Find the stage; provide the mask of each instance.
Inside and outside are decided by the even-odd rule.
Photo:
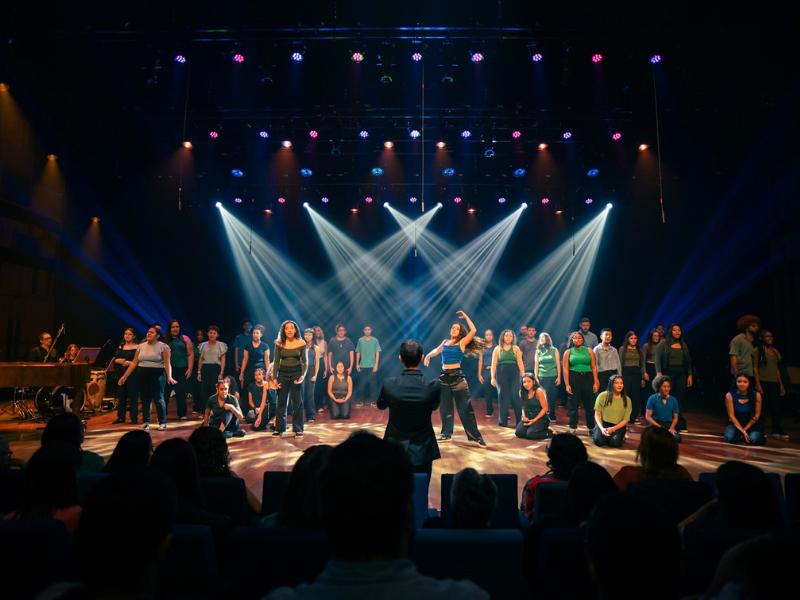
[[[382,437],[389,413],[372,408],[354,406],[351,419],[347,421],[331,421],[326,413],[319,414],[316,423],[306,424],[304,437],[296,439],[290,431],[278,439],[267,432],[248,432],[246,437],[229,439],[232,469],[246,481],[248,487],[259,499],[262,492],[262,473],[267,470],[289,471],[305,448],[318,444],[338,444],[356,430],[366,430]],[[442,459],[435,461],[429,495],[429,506],[440,507],[440,475],[471,467],[485,473],[517,473],[520,490],[528,478],[547,471],[546,456],[547,440],[533,442],[517,439],[512,427],[500,428],[493,419],[486,418],[483,404],[477,401],[476,411],[480,430],[489,445],[486,449],[468,441],[457,419],[453,440],[439,443]],[[765,470],[782,474],[800,471],[800,428],[789,416],[783,420],[793,442],[770,439],[765,447],[730,446],[722,441],[722,433],[725,423],[723,414],[686,413],[689,430],[682,438],[680,463],[696,477],[701,472],[713,471],[722,463],[729,460],[740,460],[756,465]],[[27,460],[39,445],[44,423],[16,421],[5,414],[0,418],[0,434],[9,440],[14,459]],[[107,459],[122,434],[141,425],[112,425],[116,413],[110,412],[89,418],[84,448],[97,452]],[[590,442],[585,426],[579,429],[579,437],[584,441],[591,459],[607,468],[613,476],[623,465],[633,464],[642,426],[634,426],[629,432],[625,447],[621,449],[597,448]],[[154,446],[166,439],[178,436],[187,438],[201,420],[176,421],[172,402],[167,431],[162,432],[153,427],[150,431]],[[557,434],[567,432],[566,408],[558,407],[558,425],[552,427]],[[439,431],[439,412],[434,415],[434,430]]]

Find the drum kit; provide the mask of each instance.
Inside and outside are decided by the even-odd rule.
[[[83,387],[56,386],[39,388],[34,391],[32,417],[46,420],[55,415],[66,412],[74,412],[78,414],[87,413],[95,414],[113,409],[113,402],[105,402],[105,397],[107,374],[105,370],[92,370],[89,382]]]

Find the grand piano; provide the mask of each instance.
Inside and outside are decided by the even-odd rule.
[[[89,382],[91,371],[91,364],[85,363],[61,363],[17,362],[0,362],[0,388],[35,387],[53,387],[57,386],[78,387],[84,386]]]

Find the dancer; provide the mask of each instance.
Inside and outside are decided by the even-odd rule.
[[[672,388],[672,394],[678,401],[681,411],[685,409],[687,388],[693,387],[693,374],[691,356],[683,337],[680,325],[674,323],[669,326],[669,332],[663,343],[659,345],[655,356],[656,362],[657,378],[666,375],[670,377]],[[678,423],[678,431],[688,430],[682,411]]]
[[[169,322],[165,343],[170,346],[170,356],[173,378],[177,381],[177,385],[167,385],[165,392],[165,406],[167,405],[172,392],[175,392],[178,420],[187,420],[187,408],[186,397],[190,391],[189,387],[192,383],[191,378],[193,372],[195,356],[192,340],[187,336],[181,333],[181,326],[178,320],[174,319]]]
[[[522,387],[520,394],[523,405],[523,418],[517,425],[515,434],[519,439],[538,440],[550,437],[552,433],[549,429],[548,405],[549,401],[544,389],[540,386],[533,373],[525,372],[522,378]]]
[[[219,334],[219,328],[215,325],[210,325],[207,329],[208,341],[202,342],[199,347],[197,370],[197,380],[201,383],[200,396],[194,406],[196,412],[204,415],[208,399],[216,393],[216,382],[224,377],[228,344],[218,340]]]
[[[427,368],[432,357],[442,354],[442,371],[440,375],[441,389],[441,406],[442,428],[439,440],[448,440],[452,438],[454,423],[453,405],[455,404],[468,439],[477,443],[484,448],[487,444],[479,432],[473,408],[470,402],[468,384],[461,368],[461,363],[465,354],[476,356],[483,350],[484,341],[475,337],[476,329],[471,319],[462,311],[457,311],[457,316],[465,321],[469,329],[460,323],[455,323],[451,326],[449,338],[442,341],[438,347],[425,356],[424,363]]]
[[[311,423],[315,422],[316,411],[315,392],[316,385],[322,353],[320,347],[315,344],[315,334],[313,329],[309,328],[304,330],[304,340],[307,346],[308,366],[307,375],[303,384],[303,398],[306,422]]]
[[[129,378],[127,382],[120,384],[119,380],[133,360],[138,346],[135,331],[131,326],[124,330],[123,338],[116,351],[114,359],[114,369],[118,380],[117,389],[117,418],[112,424],[121,424],[125,422],[125,415],[128,410],[130,414],[130,422],[136,425],[138,414],[138,387],[135,380]]]
[[[559,350],[554,347],[551,336],[546,332],[542,332],[539,337],[534,368],[534,374],[546,393],[549,410],[549,418],[551,422],[556,423],[556,406],[558,394],[558,389],[561,383],[562,371],[561,359]]]
[[[353,389],[352,377],[346,373],[343,361],[336,362],[334,373],[329,378],[327,389],[328,391],[330,410],[330,416],[332,420],[346,419],[350,419],[351,405],[350,401],[352,397]]]
[[[491,383],[491,366],[494,347],[494,337],[493,330],[487,329],[484,334],[484,348],[478,358],[478,380],[480,385],[477,397],[482,397],[486,403],[486,418],[492,418],[494,411],[493,405],[497,397],[497,391]]]
[[[252,329],[251,338],[244,347],[239,369],[238,367],[240,388],[245,391],[252,382],[254,377],[254,373],[257,368],[266,369],[266,365],[270,363],[270,352],[266,342],[262,341],[264,330],[264,325],[258,324]],[[234,349],[238,353],[240,348]]]
[[[522,351],[516,343],[515,335],[511,329],[506,329],[501,332],[498,345],[494,349],[492,357],[491,373],[492,385],[498,389],[498,425],[502,427],[508,427],[508,414],[509,406],[513,407],[515,418],[515,426],[519,424],[521,420],[520,382],[525,370],[523,360]]]
[[[564,354],[562,371],[564,376],[565,386],[568,397],[569,432],[573,434],[577,433],[579,405],[584,407],[586,424],[590,436],[594,428],[594,394],[599,390],[599,382],[597,372],[596,359],[593,351],[584,345],[584,336],[580,331],[576,331],[569,337],[569,346]]]
[[[640,415],[642,411],[641,391],[645,384],[645,355],[638,345],[638,335],[632,331],[627,331],[625,338],[625,342],[619,349],[619,358],[622,368],[622,374],[625,384],[625,393],[631,399],[632,405],[631,422],[641,423]]]
[[[296,437],[303,437],[303,407],[301,387],[305,377],[308,365],[307,348],[305,340],[300,337],[298,324],[291,320],[286,320],[280,327],[278,337],[275,342],[274,360],[272,370],[272,377],[276,382],[278,391],[276,424],[276,428],[272,435],[281,436],[286,429],[287,401],[291,397],[292,413],[292,428]]]

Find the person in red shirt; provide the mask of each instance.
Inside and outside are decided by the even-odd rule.
[[[548,459],[547,466],[551,469],[542,475],[538,475],[528,480],[523,489],[521,507],[529,521],[532,519],[536,488],[541,482],[568,481],[573,470],[577,465],[588,460],[587,451],[581,440],[576,436],[567,433],[554,435],[547,449]]]

